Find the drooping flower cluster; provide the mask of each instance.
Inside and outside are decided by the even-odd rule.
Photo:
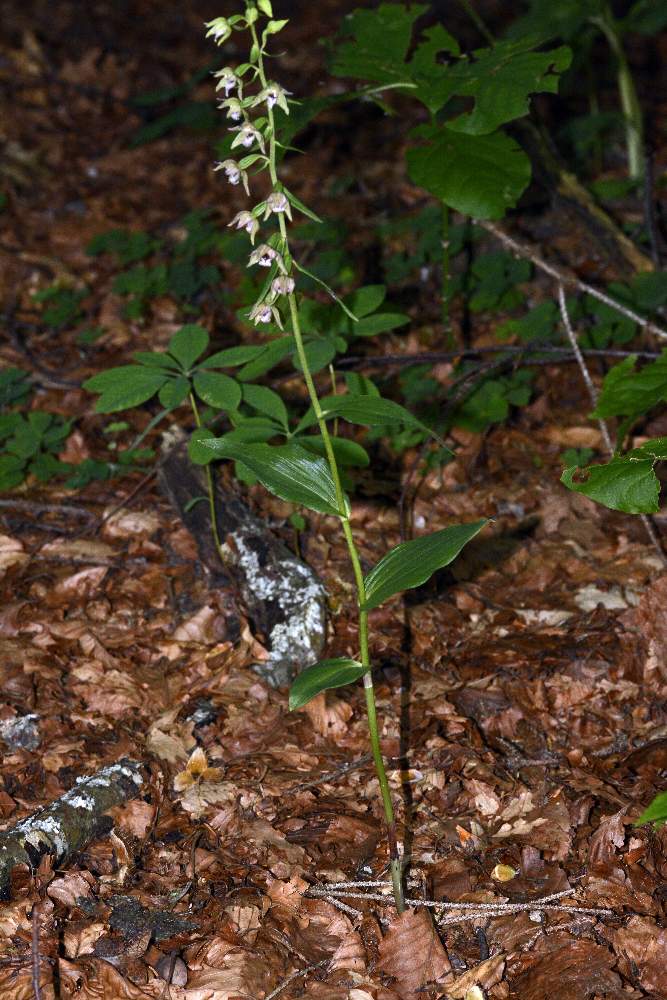
[[[248,264],[271,268],[275,274],[265,284],[262,294],[249,312],[249,318],[256,324],[275,322],[282,328],[281,301],[294,292],[295,282],[290,273],[292,264],[287,245],[284,218],[292,219],[290,197],[278,180],[275,169],[276,147],[274,109],[278,108],[289,115],[289,92],[277,82],[266,80],[263,60],[267,38],[281,30],[287,22],[273,19],[271,0],[249,0],[244,15],[215,19],[207,23],[207,36],[220,46],[227,41],[235,30],[249,30],[252,36],[252,45],[248,62],[235,67],[225,66],[213,75],[217,78],[216,89],[224,93],[219,105],[231,122],[228,130],[233,136],[230,150],[241,149],[248,152],[238,160],[229,157],[215,163],[214,171],[223,171],[228,182],[233,186],[243,185],[246,194],[250,195],[248,170],[254,166],[254,174],[265,170],[271,175],[272,189],[266,199],[249,210],[237,212],[228,226],[247,233],[253,246],[262,224],[272,217],[278,221],[279,231],[251,252]],[[259,36],[255,26],[263,14],[268,20]],[[247,95],[244,91],[247,84],[256,92]],[[256,109],[260,112],[256,117],[250,117]]]

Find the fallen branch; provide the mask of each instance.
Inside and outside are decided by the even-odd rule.
[[[639,325],[645,330],[652,333],[661,338],[667,339],[667,330],[652,322],[598,289],[582,281],[571,273],[544,260],[533,247],[519,241],[494,224],[484,220],[476,220],[476,224],[488,231],[515,254],[528,260],[537,268],[547,274],[559,284],[576,288],[580,291],[590,295]]]
[[[145,782],[141,764],[131,760],[123,760],[106,767],[91,776],[79,779],[74,787],[52,803],[36,811],[11,828],[0,833],[0,899],[9,900],[11,895],[11,873],[16,866],[25,865],[32,871],[36,870],[44,856],[50,856],[54,867],[62,868],[95,837],[108,832],[112,823],[105,815],[109,809],[135,797]]]
[[[453,924],[483,918],[521,912],[538,913],[546,911],[564,912],[578,915],[611,917],[616,915],[612,910],[594,907],[568,906],[555,901],[575,894],[575,890],[570,888],[526,903],[506,903],[502,902],[480,903],[465,903],[442,900],[406,899],[406,905],[410,907],[424,907],[440,911],[456,911],[438,922],[445,924]],[[391,889],[391,883],[383,880],[363,882],[343,882],[322,886],[311,886],[305,895],[322,898],[335,905],[339,901],[338,897],[371,900],[393,906],[393,897],[378,892],[374,893],[355,891],[366,887]]]

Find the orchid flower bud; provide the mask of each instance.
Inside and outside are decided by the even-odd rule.
[[[265,151],[265,147],[262,135],[252,124],[247,123],[242,126],[233,127],[230,131],[237,131],[238,133],[232,144],[232,148],[241,145],[248,149],[257,142],[263,154]]]
[[[275,262],[281,271],[285,271],[285,267],[283,259],[280,253],[272,247],[266,244],[261,244],[250,254],[249,261],[249,266],[256,264],[262,267],[270,267]]]
[[[271,290],[274,295],[289,295],[294,291],[295,285],[294,279],[290,276],[286,275],[279,275],[272,281]]]
[[[209,22],[205,22],[205,26],[209,29],[205,37],[212,37],[217,45],[221,45],[229,38],[232,33],[232,27],[229,23],[227,18],[222,17],[218,17]]]
[[[237,88],[239,81],[233,69],[229,67],[225,67],[212,75],[219,78],[216,86],[216,90],[224,88],[225,96],[226,98],[233,90]]]
[[[236,98],[232,97],[220,103],[219,108],[227,110],[227,117],[235,121],[240,121],[243,116],[243,112],[241,102]]]
[[[289,107],[287,98],[291,93],[275,82],[270,82],[255,98],[252,105],[253,107],[261,103],[266,102],[267,108],[270,110],[277,105],[287,114],[289,114]]]
[[[266,199],[264,214],[264,220],[266,220],[272,212],[276,214],[285,213],[290,220],[292,219],[290,204],[285,194],[279,191],[273,191]]]
[[[247,195],[249,195],[248,177],[246,171],[242,170],[237,162],[231,158],[224,161],[218,161],[214,167],[214,171],[224,170],[229,183],[236,186],[241,180]]]
[[[253,244],[255,236],[259,229],[259,224],[256,218],[248,211],[242,211],[237,214],[227,226],[234,227],[239,230],[245,230],[249,235]]]

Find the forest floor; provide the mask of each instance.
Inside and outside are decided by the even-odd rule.
[[[192,538],[156,485],[139,471],[72,491],[56,480],[5,493],[0,510],[0,728],[5,740],[0,783],[0,819],[5,830],[107,765],[126,758],[141,763],[145,782],[139,796],[112,810],[113,832],[95,839],[63,869],[15,870],[10,900],[0,905],[0,996],[33,997],[37,961],[42,997],[215,999],[267,997],[366,1000],[426,997],[614,998],[667,997],[667,833],[632,824],[663,784],[667,760],[667,574],[640,521],[608,511],[559,485],[563,450],[601,445],[576,364],[542,366],[532,403],[484,433],[456,430],[456,460],[422,479],[411,508],[416,530],[489,516],[493,524],[440,581],[408,603],[395,598],[371,617],[382,742],[407,859],[409,897],[448,903],[396,921],[387,888],[371,887],[372,899],[312,895],[313,886],[387,879],[387,856],[360,686],[324,696],[290,715],[285,690],[271,690],[252,669],[263,649],[241,609],[240,638],[226,626],[229,597],[210,587]],[[89,4],[9,4],[0,58],[6,204],[0,218],[1,365],[27,368],[35,381],[34,408],[77,419],[59,457],[68,462],[108,456],[108,423],[79,385],[101,368],[126,361],[131,350],[161,349],[184,320],[180,304],[167,294],[153,300],[143,320],[127,319],[108,260],[85,253],[91,238],[114,228],[142,229],[178,239],[178,220],[195,209],[210,208],[220,226],[241,206],[212,172],[212,135],[178,130],[136,148],[129,140],[144,123],[130,97],[181,80],[212,59],[200,30],[211,5]],[[305,137],[306,157],[284,164],[300,197],[327,217],[345,216],[353,231],[352,255],[373,281],[373,252],[364,224],[378,211],[407,210],[422,198],[405,180],[395,123],[362,112],[350,121],[337,111]],[[366,474],[354,501],[354,527],[369,565],[400,538],[396,498],[417,454],[379,451],[379,470]],[[332,655],[355,655],[353,582],[336,524],[312,514],[300,542],[302,556],[325,581],[330,597]],[[294,22],[283,64],[291,91],[327,85],[316,35],[346,7],[329,1]],[[438,344],[437,275],[412,298],[410,332],[385,335],[383,351],[410,354]],[[45,327],[33,294],[56,282],[87,289],[84,320],[57,334]],[[606,273],[579,233],[559,229],[546,213],[545,256],[556,252],[587,279]],[[237,341],[235,311],[204,297],[202,319],[220,348]],[[254,486],[245,495],[279,531],[291,509]],[[472,324],[472,345],[493,344],[493,318]],[[341,195],[326,184],[343,169],[359,181]],[[118,440],[125,446],[151,416],[139,411]],[[190,755],[199,746],[210,770],[200,775]],[[213,100],[209,77],[193,91],[202,101]],[[104,330],[92,343],[77,337],[90,324]]]

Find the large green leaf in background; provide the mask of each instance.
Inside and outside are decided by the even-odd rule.
[[[339,511],[334,483],[327,462],[294,443],[278,446],[270,446],[266,444],[242,444],[230,442],[227,438],[214,438],[209,431],[204,430],[193,433],[188,449],[192,461],[198,464],[205,464],[216,459],[232,459],[243,463],[270,492],[282,499],[322,513],[346,517],[347,511]]]
[[[462,56],[457,41],[439,24],[426,30],[410,61],[406,61],[416,20],[427,8],[423,5],[382,4],[375,10],[356,10],[344,19],[340,33],[343,38],[334,53],[331,70],[334,75],[354,77],[375,82],[381,86],[391,86],[405,81],[407,93],[423,103],[433,115],[454,96],[475,98],[472,111],[461,116],[453,127],[474,134],[490,133],[501,125],[527,114],[530,94],[538,92],[557,92],[558,74],[569,67],[572,52],[565,46],[546,52],[531,51],[538,45],[537,39],[530,35],[509,41],[502,41],[490,48],[476,50],[471,57]],[[447,62],[441,59],[442,53],[448,56]]]
[[[407,150],[408,173],[414,183],[426,189],[450,207],[474,218],[499,219],[514,205],[529,183],[531,175],[530,160],[516,142],[501,132],[481,136],[453,132],[447,128],[425,126],[414,131],[414,135],[427,141],[426,145]]]
[[[630,356],[611,369],[605,377],[599,399],[592,416],[602,419],[615,416],[633,416],[646,413],[659,403],[667,400],[667,350],[664,350],[657,360],[644,366],[639,372],[635,371],[636,356]]]
[[[361,610],[369,610],[377,607],[390,597],[405,590],[419,586],[427,581],[436,571],[452,562],[468,542],[488,523],[486,518],[469,524],[451,526],[443,530],[400,544],[386,555],[368,574],[365,579],[366,599]]]
[[[325,419],[342,418],[354,424],[365,426],[405,426],[418,427],[428,433],[433,433],[424,424],[398,403],[377,396],[348,394],[323,397],[320,404]],[[301,420],[297,429],[298,433],[317,422],[312,406]]]
[[[188,371],[194,363],[204,352],[208,346],[209,340],[209,335],[206,329],[196,324],[186,324],[174,334],[169,343],[168,351],[179,363],[184,371]]]
[[[566,487],[610,508],[631,514],[656,513],[659,508],[660,483],[654,471],[655,462],[667,460],[667,437],[648,440],[641,446],[623,455],[614,457],[608,464],[568,468],[562,474],[561,481]],[[575,476],[580,480],[583,475],[586,481],[576,481]]]
[[[291,687],[289,697],[289,709],[294,710],[306,704],[320,692],[347,685],[359,679],[368,669],[359,662],[348,658],[337,658],[321,661],[307,668],[299,674]]]
[[[164,369],[147,367],[140,365],[124,365],[99,373],[83,383],[83,388],[91,392],[101,394],[95,405],[96,412],[110,413],[138,406],[145,402],[161,389],[170,376]]]

